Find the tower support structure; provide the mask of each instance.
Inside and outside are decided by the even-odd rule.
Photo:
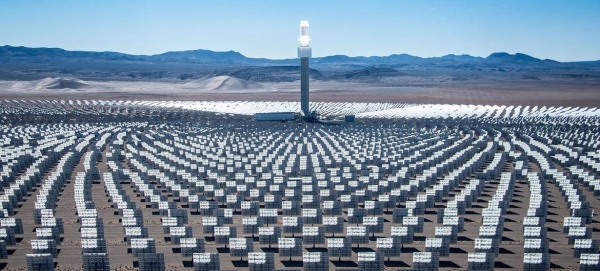
[[[298,56],[301,61],[301,89],[301,110],[304,118],[308,120],[313,118],[311,111],[310,113],[309,96],[309,82],[310,76],[309,61],[312,54],[312,49],[309,45],[310,40],[309,35],[309,26],[308,21],[301,21],[300,27],[301,33],[299,40],[300,42],[300,47],[298,47]]]
[[[303,113],[306,117],[310,115],[309,99],[309,58],[307,57],[302,57],[301,60],[301,109]]]

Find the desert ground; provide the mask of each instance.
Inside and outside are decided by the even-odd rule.
[[[440,78],[435,82],[419,77],[401,82],[357,82],[315,81],[311,82],[311,101],[320,102],[367,102],[392,103],[453,104],[545,106],[561,106],[594,107],[600,104],[600,80],[563,80],[551,78],[543,81],[519,80],[474,80],[467,82],[451,82],[439,83]],[[136,82],[114,81],[107,82],[85,81],[74,79],[51,78],[35,81],[0,81],[0,99],[96,99],[103,100],[220,101],[299,101],[299,82],[263,83],[251,82],[226,76],[212,78],[184,83],[160,82]],[[73,86],[71,80],[82,82]]]

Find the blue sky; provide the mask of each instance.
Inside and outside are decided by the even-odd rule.
[[[295,58],[300,20],[310,21],[313,52],[314,57],[341,54],[353,56],[387,55],[405,53],[423,57],[441,56],[448,54],[468,54],[476,56],[486,56],[494,52],[523,52],[539,58],[549,58],[561,61],[600,60],[600,0],[559,1],[543,0],[514,1],[510,0],[405,1],[401,0],[377,1],[332,0],[328,1],[247,0],[147,1],[129,0],[125,1],[49,0],[1,0],[0,5],[0,45],[39,47],[57,47],[71,50],[114,51],[135,54],[154,54],[170,51],[201,49],[220,51],[234,50],[250,57],[283,58]]]

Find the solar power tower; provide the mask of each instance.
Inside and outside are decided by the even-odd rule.
[[[308,21],[301,21],[300,25],[301,35],[299,39],[300,43],[300,47],[298,47],[298,56],[301,61],[301,109],[305,119],[310,120],[312,119],[312,115],[310,111],[309,104],[309,59],[312,55],[312,50],[309,44],[310,40],[309,35],[309,25]]]

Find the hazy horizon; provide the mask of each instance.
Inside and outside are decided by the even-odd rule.
[[[551,59],[564,62],[600,60],[600,16],[596,16],[600,8],[600,1],[555,2],[541,1],[430,1],[426,2],[392,1],[371,2],[359,1],[331,1],[323,2],[308,0],[301,3],[277,1],[176,1],[172,2],[154,1],[118,1],[86,2],[69,0],[53,2],[31,0],[0,3],[0,22],[6,26],[0,29],[0,44],[15,46],[57,48],[76,51],[110,51],[138,55],[152,55],[166,52],[202,49],[217,51],[236,51],[247,57],[277,59],[295,58],[300,20],[308,20],[311,25],[311,44],[315,57],[335,55],[362,56],[384,56],[403,53],[421,57],[437,57],[450,54],[485,57],[495,52],[522,53],[542,59]]]

